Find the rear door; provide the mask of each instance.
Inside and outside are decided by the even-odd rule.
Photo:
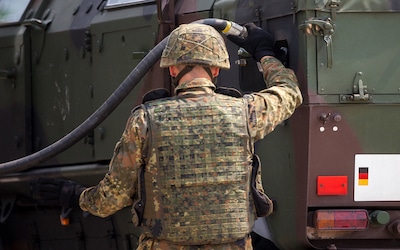
[[[25,155],[31,151],[31,145],[30,141],[31,131],[31,109],[30,92],[31,88],[29,51],[30,47],[29,35],[22,22],[23,17],[27,10],[30,0],[24,0],[16,1],[10,0],[0,1],[0,116],[2,120],[0,123],[0,162],[8,161]]]

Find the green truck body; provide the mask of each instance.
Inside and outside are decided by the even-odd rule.
[[[73,0],[69,1],[55,0],[0,0],[0,166],[0,173],[5,163],[31,155],[56,142],[76,128],[101,106],[132,70],[171,30],[181,24],[205,18],[227,19],[242,24],[252,22],[274,34],[281,61],[296,72],[305,101],[294,115],[256,145],[256,152],[261,157],[264,188],[276,205],[275,212],[267,218],[259,218],[255,233],[266,237],[280,249],[400,249],[400,79],[400,1],[392,0],[158,0]],[[30,193],[30,182],[38,177],[68,178],[89,186],[95,184],[105,175],[115,145],[121,134],[131,110],[140,103],[143,95],[153,88],[166,88],[172,91],[168,72],[155,64],[114,111],[103,121],[67,150],[26,169],[4,173],[0,175],[0,249],[135,249],[141,229],[132,226],[130,207],[103,219],[74,210],[37,206]],[[262,89],[264,85],[256,63],[238,50],[237,46],[227,40],[232,69],[220,73],[217,85],[236,88],[245,93]],[[258,243],[254,249],[265,249],[267,243]]]

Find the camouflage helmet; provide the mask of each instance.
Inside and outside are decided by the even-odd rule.
[[[230,68],[229,56],[223,39],[219,32],[209,25],[201,24],[183,24],[171,32],[166,46],[161,56],[160,67],[167,67],[180,64],[183,65],[201,65],[211,67],[216,67],[226,69]]]

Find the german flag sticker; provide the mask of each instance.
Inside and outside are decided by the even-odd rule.
[[[359,169],[358,177],[359,175],[358,181],[358,185],[363,186],[367,186],[368,184],[368,168],[364,167],[362,167],[360,168]]]

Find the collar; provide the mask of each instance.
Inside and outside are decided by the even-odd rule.
[[[206,78],[194,78],[194,79],[180,83],[175,89],[175,94],[178,95],[182,94],[189,91],[191,92],[195,91],[201,93],[213,93],[216,88],[215,84],[211,81]]]

